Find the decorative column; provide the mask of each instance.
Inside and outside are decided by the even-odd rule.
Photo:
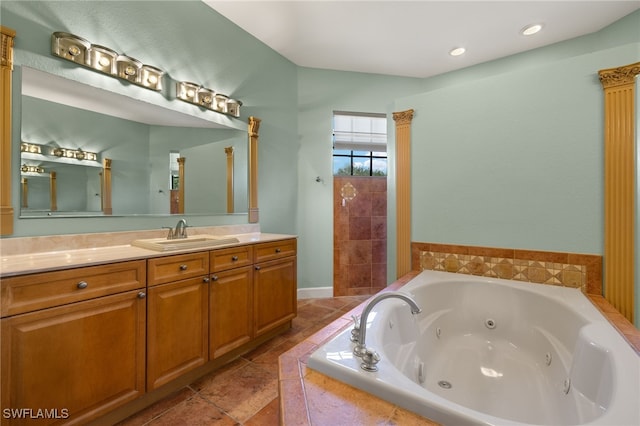
[[[234,151],[234,147],[225,147],[226,161],[226,166],[227,175],[226,173],[227,191],[227,213],[233,213],[234,211]]]
[[[258,133],[261,120],[258,118],[252,116],[248,118],[249,148],[249,219],[249,223],[257,223],[259,220],[258,197],[258,140],[259,136]]]
[[[184,214],[185,210],[185,167],[186,157],[179,157],[177,160],[179,169],[178,172],[179,179],[178,194],[178,214]]]
[[[28,208],[28,179],[26,178],[21,178],[22,198],[22,202],[21,207],[25,209]]]
[[[14,217],[14,210],[12,205],[11,188],[12,178],[11,155],[12,129],[11,131],[12,117],[12,103],[11,94],[13,63],[14,40],[16,35],[16,31],[0,25],[0,93],[1,103],[0,114],[1,118],[0,135],[0,235],[9,235],[13,233]]]
[[[112,160],[107,158],[103,159],[103,171],[102,175],[103,183],[102,200],[103,214],[108,215],[112,215],[112,207],[111,184],[111,180],[112,176],[111,167]]]
[[[393,113],[393,118],[396,125],[396,197],[397,235],[397,276],[398,278],[411,271],[411,164],[410,160],[411,122],[413,118],[414,110],[410,109],[405,111]]]
[[[633,324],[634,318],[635,228],[635,145],[634,136],[636,116],[634,108],[635,100],[635,78],[640,72],[640,62],[625,66],[598,71],[604,91],[605,122],[604,131],[605,177],[604,181],[605,215],[604,278],[605,287],[605,298]]]
[[[50,209],[52,212],[57,211],[57,175],[55,171],[51,171],[50,174]]]

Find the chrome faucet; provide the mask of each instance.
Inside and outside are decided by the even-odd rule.
[[[187,234],[186,227],[187,229],[187,224],[185,219],[180,219],[176,225],[175,229],[173,233],[173,237],[174,239],[178,239],[187,238]]]
[[[180,239],[187,238],[187,234],[186,227],[187,229],[187,224],[185,219],[180,219],[176,225],[175,230],[170,227],[162,227],[168,229],[167,240],[175,239]]]
[[[386,292],[378,295],[371,300],[365,307],[360,318],[359,326],[356,321],[356,334],[352,330],[352,335],[357,334],[357,339],[351,339],[357,342],[353,351],[354,355],[362,358],[363,362],[360,367],[368,371],[377,371],[377,363],[380,359],[379,355],[374,350],[366,348],[366,331],[367,317],[374,306],[382,300],[390,298],[398,298],[409,304],[411,309],[411,313],[415,315],[421,312],[420,308],[414,300],[406,294],[398,292]]]

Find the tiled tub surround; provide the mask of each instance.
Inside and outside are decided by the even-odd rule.
[[[307,368],[308,357],[319,347],[353,324],[351,316],[360,314],[365,306],[365,302],[307,339],[280,357],[279,382],[280,390],[281,424],[289,425],[337,424],[346,421],[352,424],[398,424],[433,425],[438,424],[374,396]],[[412,243],[412,263],[414,270],[387,287],[386,291],[399,289],[420,272],[420,251],[428,252],[464,255],[477,257],[481,256],[491,270],[491,258],[532,261],[556,269],[553,264],[573,265],[564,269],[572,270],[577,265],[584,268],[584,282],[580,286],[594,305],[602,312],[640,357],[640,332],[610,304],[601,296],[602,282],[602,265],[601,256],[520,250],[423,243]],[[492,262],[494,267],[501,262]]]
[[[360,368],[361,359],[352,356],[351,329],[347,329],[313,354],[307,363],[309,367],[444,424],[550,424],[579,425],[640,424],[640,412],[634,402],[640,400],[640,358],[578,289],[454,273],[425,270],[403,287],[403,292],[409,293],[423,312],[414,316],[406,304],[395,301],[375,305],[369,317],[366,344],[379,353],[378,373],[372,374]],[[447,380],[453,386],[444,389],[437,383]]]
[[[505,279],[578,288],[585,294],[602,294],[602,256],[596,255],[513,249],[414,242],[412,246],[412,264],[414,270],[431,270],[451,272]]]
[[[345,329],[353,326],[352,315],[360,315],[366,302],[347,313],[279,357],[279,383],[281,418],[282,425],[367,424],[389,424],[436,425],[437,423],[419,416],[395,405],[315,371],[307,368],[307,361],[311,353]],[[601,296],[587,295],[594,304],[621,333],[640,357],[640,332]],[[389,286],[386,291],[399,289],[420,272],[413,271]]]

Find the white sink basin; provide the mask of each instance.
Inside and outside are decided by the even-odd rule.
[[[238,243],[238,239],[234,237],[221,237],[209,235],[197,235],[181,239],[168,239],[164,238],[144,239],[136,240],[131,243],[131,245],[157,251],[171,251],[185,249],[214,247],[220,245]]]

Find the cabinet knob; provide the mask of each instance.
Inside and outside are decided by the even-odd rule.
[[[183,271],[187,270],[188,266],[185,264],[181,264],[179,267],[180,270]]]
[[[204,284],[205,283],[211,282],[210,281],[209,277],[204,277],[203,280]]]
[[[238,261],[239,257],[238,259],[238,256],[234,255],[235,256],[232,256],[231,260],[234,261]]]
[[[262,268],[259,266],[255,266],[255,270],[259,270]]]
[[[211,279],[214,281],[217,281],[218,280],[218,276],[216,275],[212,275]]]
[[[140,299],[144,299],[146,297],[146,293],[142,291],[140,291],[137,296]]]
[[[276,253],[280,253],[281,251],[281,249],[280,248],[276,248],[275,251]]]
[[[77,283],[77,288],[80,289],[84,289],[88,287],[88,283],[85,281],[81,281]]]

